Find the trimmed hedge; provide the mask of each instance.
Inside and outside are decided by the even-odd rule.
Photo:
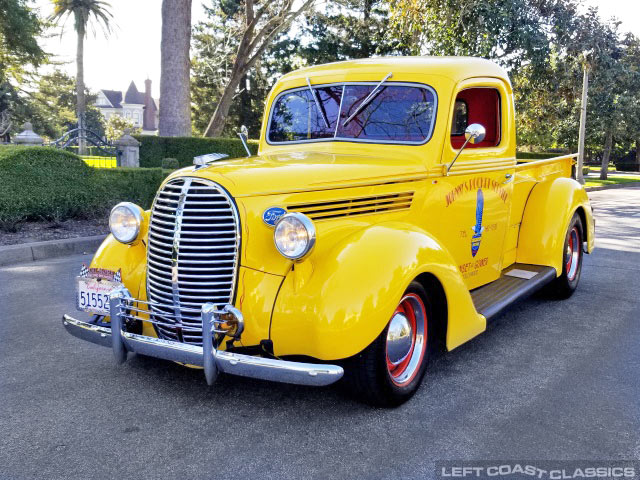
[[[178,160],[180,167],[185,167],[193,164],[193,157],[210,153],[225,153],[231,158],[246,157],[246,152],[239,138],[214,138],[192,137],[164,137],[140,135],[134,137],[141,143],[140,150],[140,167],[161,167],[163,158],[174,158]],[[255,155],[258,149],[258,142],[254,140],[248,140],[250,151]]]
[[[114,205],[121,201],[132,201],[145,208],[149,208],[156,192],[166,173],[159,169],[95,169],[87,166],[81,158],[71,153],[47,147],[9,147],[0,149],[0,229],[16,230],[20,222],[27,220],[46,220],[61,221],[71,218],[88,218],[107,214]]]

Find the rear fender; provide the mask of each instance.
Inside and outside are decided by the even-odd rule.
[[[588,253],[592,251],[594,247],[595,228],[590,204],[585,190],[578,182],[570,178],[558,178],[552,181],[539,183],[533,188],[525,206],[519,234],[517,253],[517,262],[520,263],[550,266],[556,269],[557,276],[562,272],[563,250],[567,229],[574,214],[578,211],[586,222],[585,231]]]
[[[430,273],[441,283],[447,299],[448,311],[447,348],[452,349],[485,330],[486,320],[476,312],[468,290],[449,252],[428,233],[412,225],[401,223],[384,223],[365,228],[344,239],[311,264],[311,259],[295,264],[284,280],[276,301],[271,324],[271,337],[276,355],[305,355],[324,360],[332,360],[350,357],[360,352],[378,337],[385,327],[410,282],[423,273]]]

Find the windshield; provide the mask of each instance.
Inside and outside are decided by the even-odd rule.
[[[267,131],[267,139],[269,143],[296,143],[308,141],[323,141],[332,140],[355,141],[378,143],[395,143],[422,144],[429,140],[434,125],[437,99],[433,89],[423,85],[386,83],[378,89],[373,98],[359,111],[359,105],[374,91],[376,84],[347,84],[312,87],[317,95],[318,103],[314,98],[311,91],[307,86],[282,92],[276,99],[272,108]]]

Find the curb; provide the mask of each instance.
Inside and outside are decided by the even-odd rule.
[[[0,266],[15,264],[71,255],[91,252],[95,252],[105,238],[104,234],[99,236],[84,237],[56,240],[29,243],[13,245],[0,246]]]
[[[635,187],[640,187],[640,181],[636,182],[629,182],[617,184],[599,186],[589,187],[585,187],[586,192],[595,191],[610,189],[624,188]]]

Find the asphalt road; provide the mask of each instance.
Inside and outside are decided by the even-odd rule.
[[[111,351],[69,336],[59,323],[62,312],[73,312],[73,279],[85,257],[79,256],[0,268],[0,479],[45,478],[241,478],[270,479],[433,478],[435,461],[467,459],[535,460],[640,459],[640,188],[593,192],[591,196],[596,209],[598,237],[596,253],[586,257],[580,288],[570,300],[559,302],[536,297],[519,304],[503,316],[488,332],[434,362],[420,391],[410,402],[394,410],[376,409],[359,404],[334,387],[318,389],[223,377],[212,389],[206,386],[202,373],[154,359],[133,356],[124,366],[114,366]]]

